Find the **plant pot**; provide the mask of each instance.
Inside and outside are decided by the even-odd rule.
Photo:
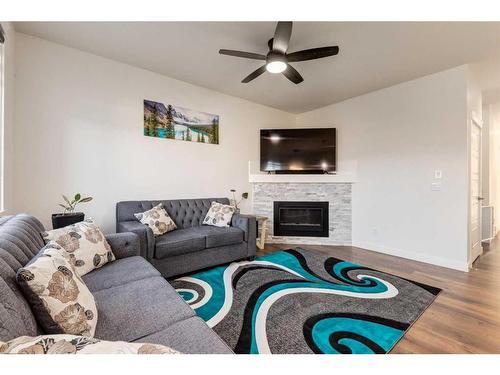
[[[80,212],[76,212],[78,213],[64,214],[52,214],[52,219],[53,229],[63,228],[64,227],[80,222],[84,220],[84,213]]]

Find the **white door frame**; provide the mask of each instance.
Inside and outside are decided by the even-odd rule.
[[[482,206],[481,202],[482,198],[482,155],[482,121],[477,117],[476,113],[472,110],[471,115],[469,131],[469,208],[469,244],[468,259],[469,267],[471,267],[473,262],[482,254],[481,236],[482,222]],[[475,126],[479,129],[479,172],[479,183],[478,196],[472,196],[472,185],[471,181],[472,173],[472,138],[471,134]],[[479,201],[478,215],[479,235],[479,243],[474,245],[472,237],[472,203],[474,199]]]

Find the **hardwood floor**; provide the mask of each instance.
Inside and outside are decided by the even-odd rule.
[[[414,324],[390,353],[500,353],[500,242],[498,238],[473,265],[473,269],[466,273],[361,249],[355,247],[303,245],[302,248],[339,258],[382,271],[441,288],[442,291],[431,305]],[[291,245],[267,245],[264,249],[257,252],[258,256],[275,251],[295,247]]]

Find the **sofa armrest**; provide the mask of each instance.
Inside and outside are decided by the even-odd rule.
[[[122,222],[117,222],[117,233],[127,232],[131,232],[135,234],[139,237],[140,247],[140,255],[150,260],[153,256],[155,243],[155,238],[152,229],[148,227],[148,226],[137,221],[126,221]]]
[[[231,226],[238,228],[244,231],[244,240],[248,245],[248,256],[255,256],[256,250],[256,217],[252,215],[234,214],[231,221]]]
[[[106,235],[106,239],[111,247],[113,253],[117,259],[140,255],[140,244],[139,237],[135,234],[130,232],[121,233],[113,234]]]

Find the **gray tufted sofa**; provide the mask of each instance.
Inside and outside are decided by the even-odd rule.
[[[83,276],[83,280],[95,298],[98,312],[98,321],[94,337],[105,340],[153,343],[166,345],[184,353],[232,353],[231,349],[199,318],[155,268],[139,255],[139,239],[134,233],[120,233],[106,236],[111,248],[117,259]],[[21,336],[35,336],[43,333],[34,316],[16,281],[15,276],[18,269],[30,261],[44,245],[40,232],[44,231],[43,225],[35,217],[25,214],[0,217],[0,341],[6,341]]]
[[[151,262],[165,277],[176,276],[209,267],[247,258],[253,258],[256,253],[256,221],[255,216],[234,214],[229,228],[223,228],[201,225],[213,201],[229,205],[229,200],[225,198],[208,198],[206,199],[168,200],[158,201],[127,201],[116,203],[116,214],[117,232],[133,232],[139,236],[141,244],[141,255]],[[146,211],[159,204],[163,202],[163,206],[176,224],[178,229],[155,238],[151,229],[137,220],[133,214]]]

